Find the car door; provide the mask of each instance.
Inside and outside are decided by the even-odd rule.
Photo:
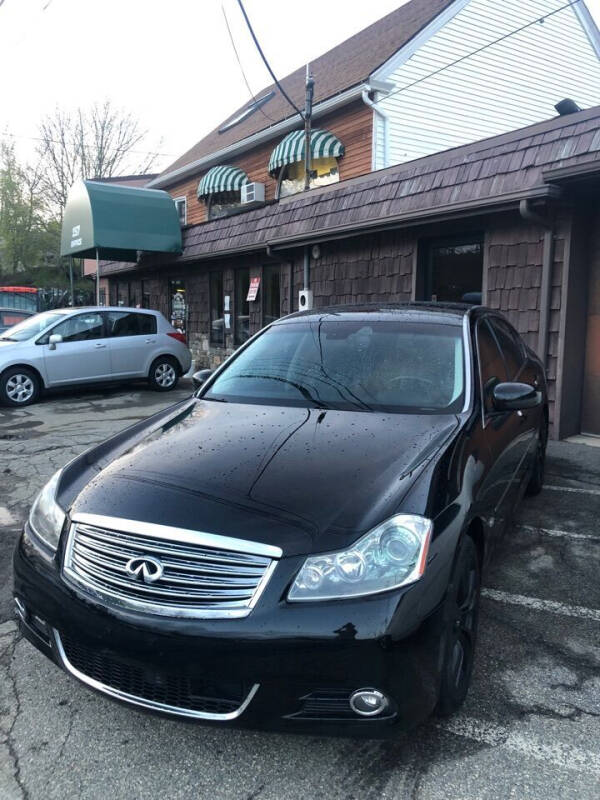
[[[103,315],[99,312],[92,310],[70,316],[46,333],[37,343],[42,346],[44,363],[48,385],[52,386],[106,379],[110,378],[110,359],[107,339],[105,333]],[[60,335],[63,340],[53,345],[49,344],[49,337],[55,334]]]
[[[146,376],[148,369],[148,363],[151,352],[156,345],[157,339],[157,321],[155,315],[146,312],[125,311],[108,311],[104,312],[106,318],[112,373],[114,377],[132,378]]]
[[[478,320],[476,327],[476,342],[478,362],[478,373],[481,397],[483,434],[491,455],[491,465],[482,487],[482,501],[488,512],[501,525],[510,516],[512,497],[511,489],[519,461],[518,444],[519,422],[515,411],[497,411],[493,404],[493,390],[495,385],[508,379],[506,363],[486,316]]]
[[[509,380],[536,385],[536,375],[528,364],[525,349],[516,331],[503,318],[491,316],[488,321],[505,360]],[[513,455],[517,462],[514,471],[515,488],[517,491],[521,480],[525,475],[535,452],[535,444],[539,427],[541,408],[535,408],[512,412],[515,430],[515,441],[513,445]]]

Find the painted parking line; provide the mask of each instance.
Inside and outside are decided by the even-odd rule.
[[[558,491],[570,493],[587,494],[598,496],[600,496],[600,489],[580,488],[571,487],[559,486],[544,484],[543,490]]]
[[[444,731],[481,743],[518,753],[522,757],[543,761],[563,770],[583,771],[589,774],[600,776],[600,760],[597,753],[559,742],[549,742],[547,738],[543,740],[536,736],[523,734],[493,723],[460,715],[437,723],[437,727]]]
[[[516,605],[526,607],[538,611],[548,612],[559,615],[591,620],[600,622],[600,609],[589,608],[587,607],[567,604],[556,601],[515,594],[494,589],[487,588],[483,588],[481,594],[487,598],[499,602],[511,605]]]
[[[518,523],[515,523],[514,527],[520,531],[532,533],[536,533],[541,535],[560,538],[567,538],[579,540],[586,540],[600,543],[600,536],[598,536],[576,532],[557,529],[551,529],[530,525]]]

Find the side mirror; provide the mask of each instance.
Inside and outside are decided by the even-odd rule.
[[[51,334],[48,341],[50,350],[55,350],[57,344],[62,343],[63,337],[59,334]]]
[[[505,382],[496,384],[493,390],[493,404],[496,411],[506,411],[527,409],[539,406],[542,402],[542,394],[532,386],[528,384],[517,382]]]
[[[194,373],[192,377],[193,384],[196,389],[200,388],[207,380],[213,374],[214,370],[210,369],[204,369]]]

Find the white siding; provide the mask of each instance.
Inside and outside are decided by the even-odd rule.
[[[565,5],[568,0],[471,0],[401,64],[402,52],[376,75],[395,84],[396,88],[378,104],[388,118],[388,164],[400,163],[547,119],[555,115],[554,104],[565,97],[571,97],[583,108],[600,104],[600,60],[574,9],[569,7],[526,29],[409,88],[403,88],[527,23]],[[378,116],[375,121],[375,167],[384,167],[383,126]]]

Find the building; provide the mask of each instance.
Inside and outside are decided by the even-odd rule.
[[[550,382],[552,436],[559,438],[583,431],[600,434],[599,312],[600,252],[593,199],[600,173],[600,53],[598,32],[582,2],[566,7],[558,0],[522,3],[512,0],[413,0],[312,63],[315,95],[311,190],[303,193],[302,126],[275,87],[267,88],[148,184],[170,192],[183,224],[182,253],[142,253],[135,263],[105,262],[101,274],[109,280],[111,303],[140,297],[184,327],[199,366],[215,366],[269,320],[299,308],[301,289],[309,287],[315,304],[422,299],[456,299],[481,291],[484,303],[503,310],[527,340],[546,360]],[[300,104],[304,93],[304,69],[283,80],[284,89]],[[573,102],[554,106],[569,95],[588,110],[579,111]]]

